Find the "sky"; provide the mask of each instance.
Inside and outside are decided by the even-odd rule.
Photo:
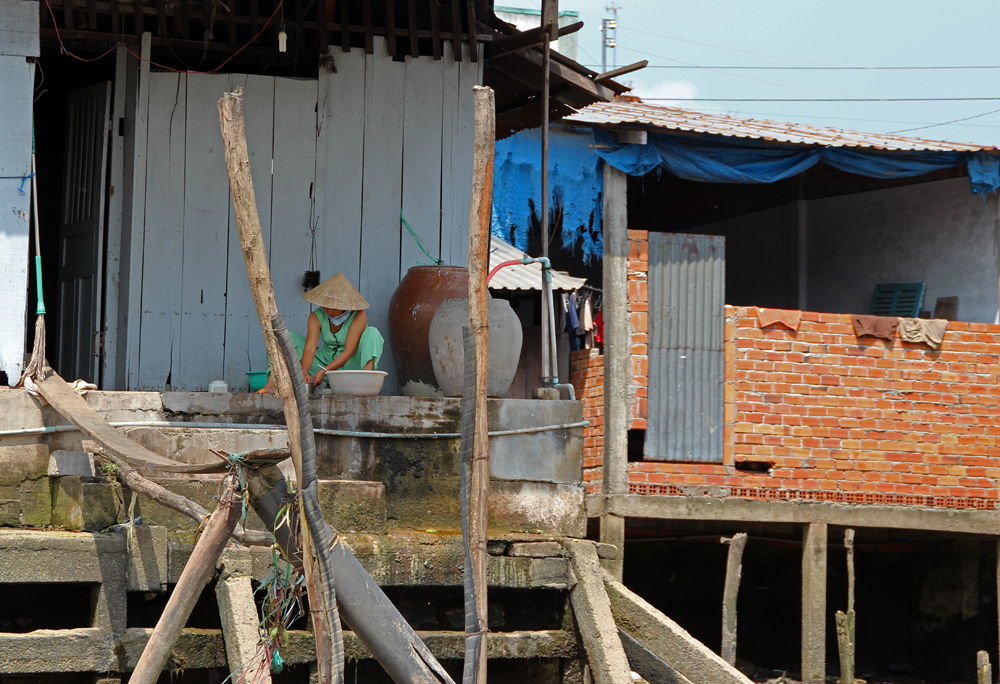
[[[621,79],[646,101],[704,111],[931,139],[1000,146],[1000,3],[996,0],[823,0],[618,0],[617,66],[648,59],[649,67]],[[585,26],[578,34],[578,61],[599,71],[601,56],[601,19],[612,17],[609,0],[560,0],[560,10],[578,11]],[[506,0],[499,4],[537,9],[541,0]],[[608,69],[612,67],[613,51],[608,50]]]

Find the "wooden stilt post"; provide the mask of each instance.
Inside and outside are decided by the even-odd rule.
[[[977,652],[977,684],[993,684],[991,670],[991,666],[988,653],[982,650]]]
[[[489,297],[486,280],[489,268],[489,247],[491,218],[495,136],[495,102],[493,90],[487,87],[473,86],[475,120],[473,184],[470,214],[469,267],[469,292],[470,330],[474,337],[476,358],[476,415],[471,483],[469,533],[479,627],[482,635],[476,681],[480,684],[486,683],[487,580],[487,535],[489,480],[489,449],[487,420],[488,302]]]
[[[731,538],[721,538],[721,543],[729,544],[723,602],[723,617],[721,657],[731,665],[735,665],[736,657],[737,635],[737,600],[741,576],[741,561],[747,538],[747,533],[737,533]]]
[[[217,562],[240,517],[240,509],[234,505],[234,476],[227,476],[217,508],[210,517],[199,539],[135,668],[130,679],[131,684],[152,684],[158,680],[176,642],[202,591],[214,574]]]
[[[841,674],[841,684],[854,684],[855,662],[855,625],[856,621],[854,608],[855,588],[854,557],[854,539],[855,533],[853,529],[846,529],[844,545],[847,551],[848,593],[848,604],[846,613],[838,610],[835,617]]]

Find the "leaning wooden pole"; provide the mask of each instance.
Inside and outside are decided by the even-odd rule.
[[[155,628],[129,680],[133,684],[152,684],[158,680],[184,626],[203,590],[214,574],[217,562],[240,517],[241,509],[233,504],[235,477],[227,476],[223,484],[223,493],[216,509],[211,515],[174,589],[162,615]]]
[[[737,533],[731,538],[722,538],[721,542],[729,545],[724,589],[721,657],[731,665],[735,665],[737,642],[737,601],[742,569],[741,565],[743,552],[747,541],[747,533]]]
[[[278,395],[281,401],[289,435],[289,443],[295,476],[299,510],[305,520],[301,497],[302,467],[299,409],[296,400],[289,366],[276,338],[272,323],[273,317],[278,313],[270,274],[251,174],[246,139],[242,92],[239,88],[235,93],[225,93],[218,104],[224,151],[236,220],[250,284]],[[320,613],[314,613],[314,629],[319,640],[325,639],[330,632]],[[323,597],[315,595],[316,582],[310,579],[306,582],[311,606],[324,605]],[[332,680],[329,670],[323,671],[328,659],[324,658],[325,650],[319,647],[320,681],[324,684]],[[305,572],[309,575],[314,567],[311,563],[304,563]],[[300,533],[308,535],[308,529],[304,525]],[[304,540],[304,547],[310,548],[309,540]]]
[[[488,293],[486,278],[489,270],[489,249],[492,202],[495,135],[495,105],[493,89],[474,85],[473,90],[475,118],[473,184],[470,214],[469,267],[469,292],[470,330],[474,337],[476,361],[476,420],[475,424],[469,522],[471,554],[473,565],[479,629],[483,636],[480,643],[477,683],[486,683],[487,578],[487,531],[489,484],[489,449],[487,419]]]

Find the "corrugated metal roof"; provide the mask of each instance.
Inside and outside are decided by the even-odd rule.
[[[541,290],[541,264],[537,263],[512,265],[499,270],[490,282],[489,289],[520,290]],[[521,259],[528,255],[497,237],[491,235],[490,270],[505,261]],[[573,291],[580,288],[586,283],[586,279],[569,276],[566,272],[553,271],[553,280],[552,285],[554,290]]]
[[[839,147],[871,148],[879,150],[953,152],[997,151],[995,147],[930,140],[886,134],[878,134],[795,123],[743,118],[717,113],[709,113],[639,102],[617,101],[610,102],[596,102],[565,118],[563,123],[608,125],[635,124],[674,130],[794,144]]]

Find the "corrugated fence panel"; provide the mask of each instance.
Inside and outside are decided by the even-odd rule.
[[[725,244],[724,237],[650,232],[649,237],[649,370],[647,426],[644,458],[648,460],[721,462],[723,454]]]

